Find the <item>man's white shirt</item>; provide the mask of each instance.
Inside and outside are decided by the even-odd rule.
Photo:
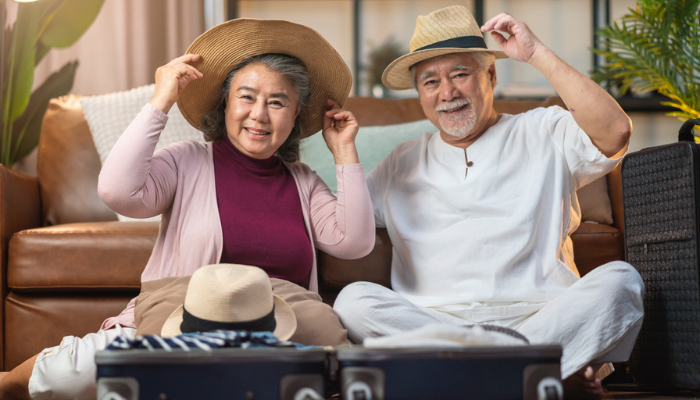
[[[569,112],[558,107],[536,109],[519,115],[505,115],[466,150],[446,144],[438,133],[427,133],[417,140],[401,144],[368,175],[368,184],[373,203],[377,226],[387,228],[393,243],[392,288],[415,304],[440,310],[476,322],[524,317],[535,312],[579,279],[573,258],[573,247],[569,236],[580,225],[580,211],[575,191],[612,170],[620,159],[609,159],[594,146],[589,138],[578,126]]]

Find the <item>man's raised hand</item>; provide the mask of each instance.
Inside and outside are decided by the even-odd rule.
[[[506,55],[513,60],[525,62],[531,62],[532,57],[538,49],[545,47],[524,22],[517,20],[509,14],[501,13],[487,21],[481,28],[482,33],[491,31],[491,35],[496,42]],[[510,35],[507,39],[500,33],[495,31],[500,31]]]

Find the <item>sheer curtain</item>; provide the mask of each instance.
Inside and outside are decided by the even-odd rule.
[[[183,54],[191,42],[205,30],[204,17],[204,0],[106,0],[97,18],[80,39],[71,47],[64,49],[52,49],[35,69],[34,88],[38,87],[47,77],[69,61],[75,60],[79,62],[72,93],[86,95],[93,95],[125,90],[153,83],[155,70],[172,59]],[[15,165],[14,169],[36,175],[36,150],[26,158]],[[8,24],[16,17],[16,4],[11,0],[8,4]]]
[[[154,82],[155,69],[174,58],[183,54],[191,42],[204,31],[204,0],[106,0],[96,20],[79,40],[72,46],[66,49],[53,49],[37,67],[35,71],[35,85],[40,84],[49,75],[70,60],[78,59],[79,65],[72,93],[81,94],[100,94],[129,89]]]

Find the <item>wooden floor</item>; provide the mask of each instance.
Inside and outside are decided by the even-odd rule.
[[[682,393],[669,395],[669,394],[638,393],[630,392],[608,392],[604,395],[604,399],[633,399],[640,400],[653,399],[657,400],[676,399],[700,399],[700,395],[696,394]]]
[[[634,386],[630,385],[619,384],[617,385],[611,385],[606,388],[606,392],[603,399],[634,399],[638,400],[653,399],[657,400],[676,399],[700,399],[700,393],[696,392],[692,393],[688,392],[668,393],[655,393],[636,391]]]

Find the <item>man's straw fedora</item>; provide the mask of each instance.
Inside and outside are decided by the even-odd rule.
[[[300,112],[300,119],[302,138],[318,132],[323,126],[323,116],[326,99],[330,98],[342,106],[347,98],[352,84],[351,72],[337,51],[317,32],[312,29],[302,25],[282,20],[264,20],[240,18],[217,25],[199,36],[187,49],[186,54],[201,54],[201,60],[192,63],[204,76],[193,81],[182,91],[178,101],[178,107],[185,118],[193,127],[202,130],[202,117],[212,112],[219,100],[223,82],[232,68],[240,62],[253,56],[269,53],[278,53],[296,57],[304,63],[309,73],[311,85],[310,98],[307,104]]]
[[[256,267],[233,264],[216,264],[200,268],[193,274],[188,285],[184,303],[171,314],[162,327],[161,336],[167,337],[189,332],[206,331],[219,329],[257,331],[271,331],[282,341],[289,339],[296,330],[297,324],[295,315],[292,309],[284,300],[273,294],[269,278],[264,271]]]
[[[433,12],[425,16],[417,17],[415,32],[410,42],[410,53],[400,57],[392,62],[383,72],[382,81],[387,88],[396,90],[413,88],[412,75],[409,67],[427,59],[450,53],[463,53],[476,52],[491,53],[498,59],[508,57],[501,51],[487,49],[484,38],[479,26],[470,12],[464,6],[451,6]]]

